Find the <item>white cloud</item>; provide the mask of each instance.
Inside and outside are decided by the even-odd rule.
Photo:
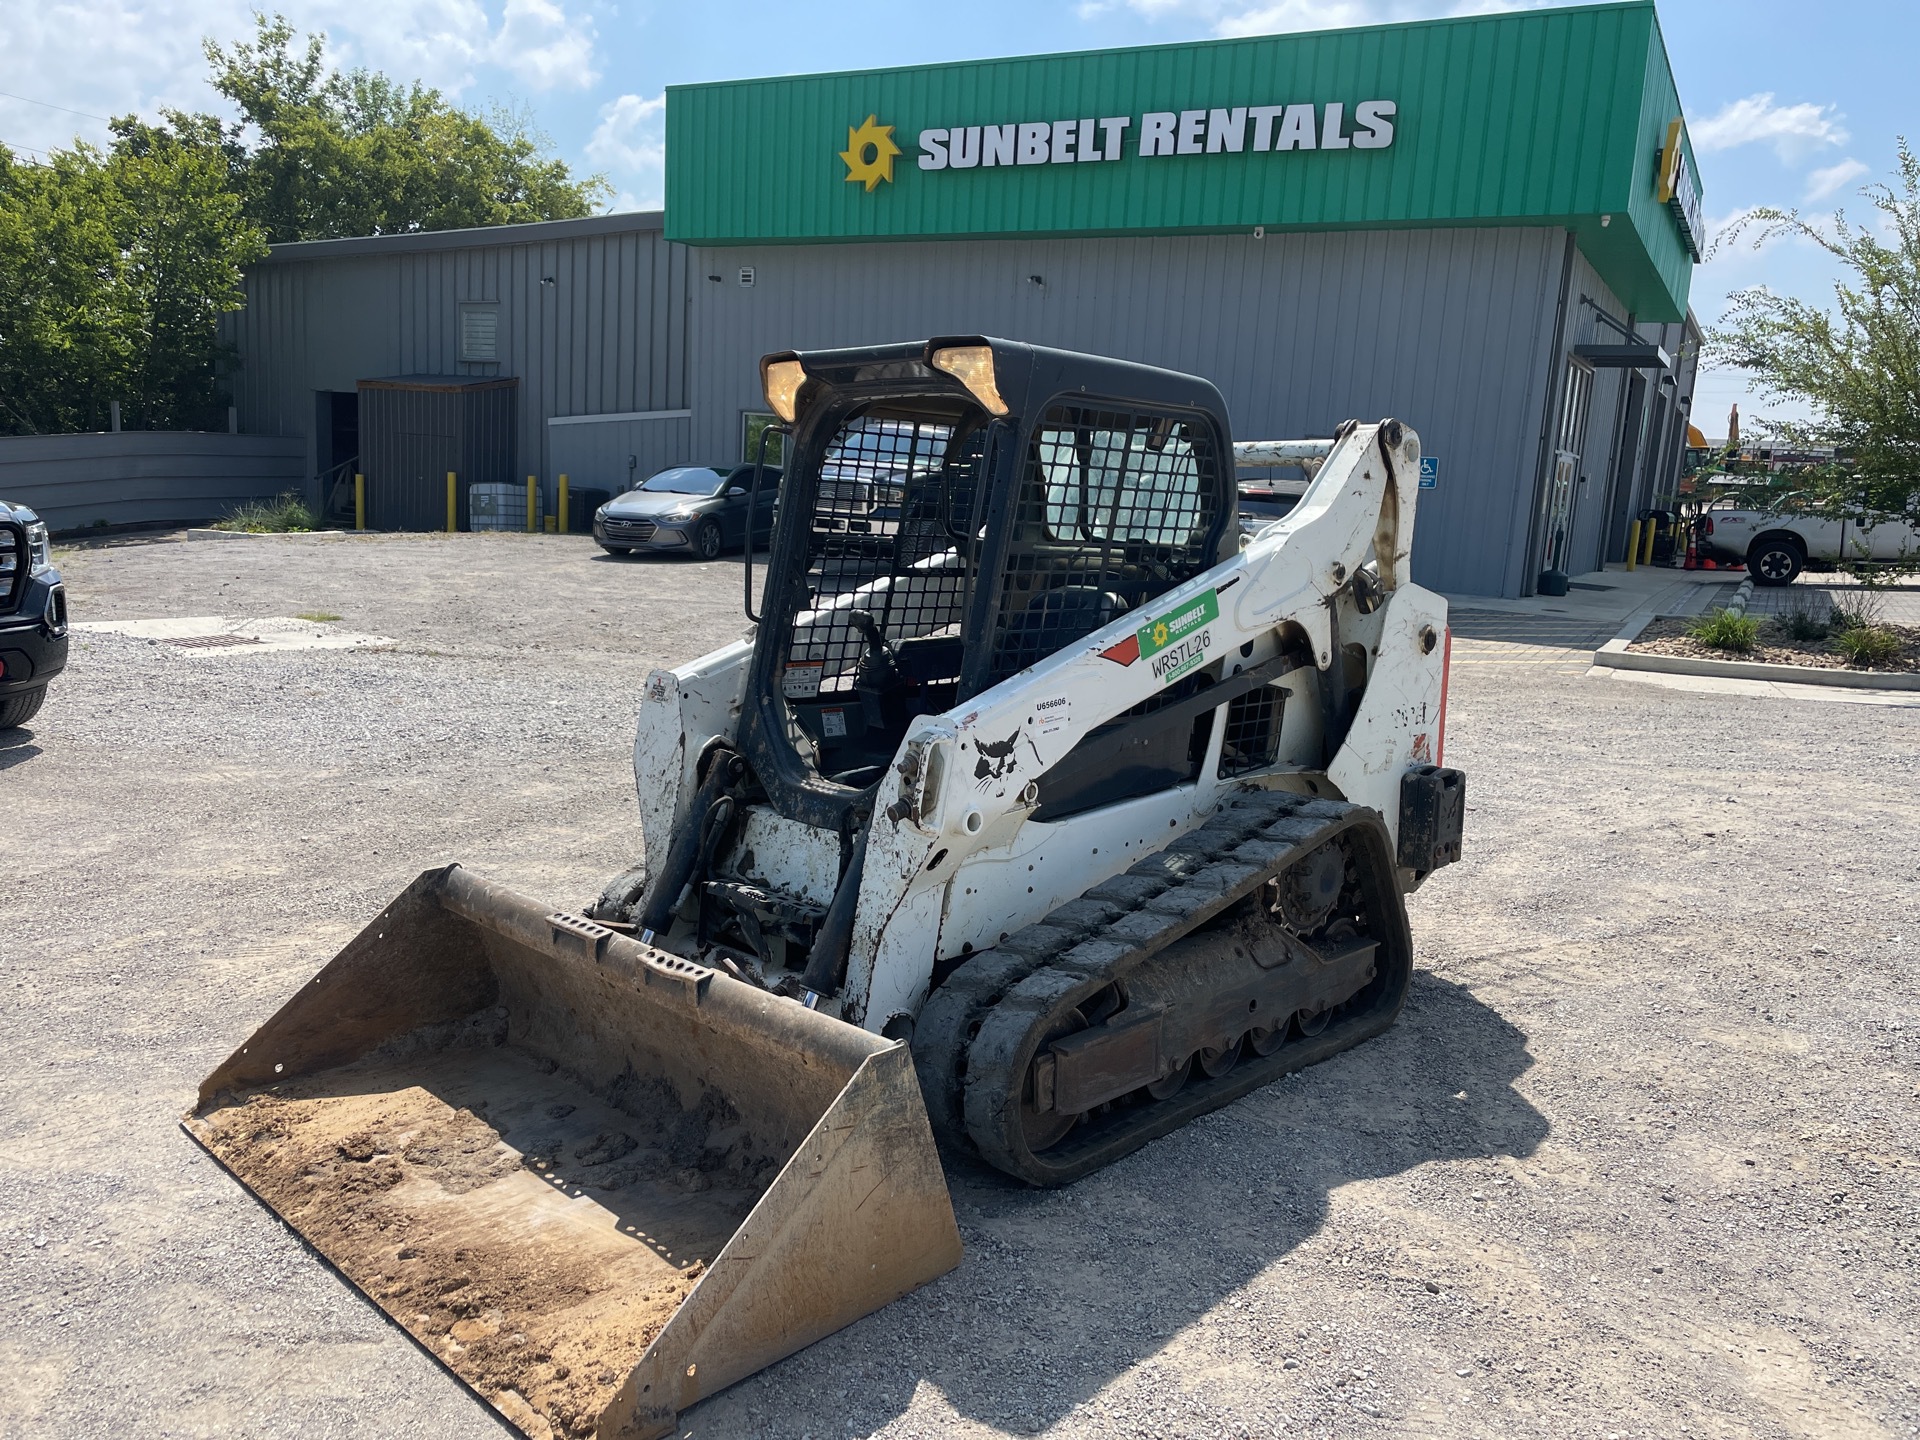
[[[1870,173],[1870,166],[1850,157],[1832,166],[1815,170],[1809,174],[1805,200],[1810,203],[1817,203],[1832,196],[1856,180]]]
[[[489,48],[491,58],[537,91],[558,88],[586,89],[600,77],[593,65],[594,25],[585,15],[569,15],[552,0],[506,0],[502,23]]]
[[[657,208],[662,202],[665,149],[664,142],[665,92],[649,99],[632,93],[622,95],[600,109],[600,122],[584,148],[590,161],[636,183],[622,189],[612,208],[619,210]]]
[[[1730,102],[1715,114],[1689,128],[1694,149],[1703,153],[1726,150],[1752,143],[1770,143],[1782,162],[1793,166],[1803,162],[1824,147],[1844,145],[1849,137],[1833,106],[1805,102],[1792,105],[1775,105],[1773,92],[1761,92]]]
[[[510,83],[531,90],[584,87],[598,78],[594,58],[595,31],[584,0],[276,0],[50,0],[6,5],[0,61],[0,90],[101,116],[136,112],[152,117],[162,105],[197,110],[226,108],[207,88],[200,40],[207,35],[224,45],[252,37],[254,8],[283,13],[300,32],[326,32],[331,62],[342,68],[367,66],[406,81],[417,79],[457,97],[484,84]],[[99,143],[108,138],[104,122],[0,97],[0,139],[41,150],[70,143],[77,134]]]

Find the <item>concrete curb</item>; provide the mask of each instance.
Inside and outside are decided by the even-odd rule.
[[[1904,691],[1920,691],[1920,673],[1859,671],[1747,661],[1727,661],[1629,651],[1628,647],[1653,620],[1661,617],[1651,607],[1628,617],[1618,634],[1594,653],[1594,666],[1623,670],[1763,681],[1844,688]],[[1751,593],[1750,581],[1741,587]]]
[[[198,527],[188,527],[186,534],[187,540],[229,540],[341,538],[352,532],[340,530],[298,531],[286,532],[260,532],[230,531]]]
[[[1751,599],[1755,582],[1749,576],[1736,587],[1734,595],[1722,608],[1729,614],[1737,617],[1743,615]]]

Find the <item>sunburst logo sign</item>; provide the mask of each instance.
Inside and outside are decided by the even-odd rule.
[[[894,160],[903,152],[893,139],[894,126],[878,124],[876,115],[870,114],[862,124],[848,129],[848,148],[839,155],[847,167],[846,182],[863,184],[868,193],[872,193],[880,182],[893,183]]]

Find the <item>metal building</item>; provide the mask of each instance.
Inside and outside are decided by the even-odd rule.
[[[281,245],[248,276],[249,306],[234,322],[242,428],[308,436],[315,483],[370,443],[343,415],[361,379],[401,373],[517,379],[517,473],[616,490],[668,463],[735,461],[762,410],[756,360],[765,352],[982,332],[1146,361],[1206,375],[1225,393],[1239,437],[1326,435],[1346,417],[1398,416],[1418,428],[1429,460],[1413,560],[1420,582],[1451,592],[1523,595],[1547,568],[1576,574],[1622,557],[1630,519],[1671,484],[1681,453],[1698,339],[1685,300],[1700,241],[1699,188],[1653,5],[1624,3],[1277,37],[669,89],[666,212],[467,232]]]

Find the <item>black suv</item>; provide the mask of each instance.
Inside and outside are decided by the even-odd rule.
[[[48,530],[32,510],[0,500],[0,730],[23,725],[40,710],[48,682],[65,667],[68,655],[68,623],[66,597],[60,574],[51,564]]]

